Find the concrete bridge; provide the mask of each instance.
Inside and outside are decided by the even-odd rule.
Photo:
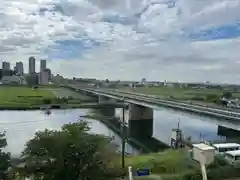
[[[86,95],[86,96],[90,96],[96,99],[99,103],[112,101],[119,102],[123,102],[128,103],[128,111],[129,121],[128,119],[129,134],[130,136],[145,137],[152,137],[153,131],[153,113],[154,109],[159,109],[163,106],[172,108],[191,112],[214,117],[218,118],[231,120],[236,122],[240,122],[240,113],[227,110],[198,105],[193,105],[185,103],[160,99],[160,98],[152,96],[133,93],[122,92],[117,90],[96,88],[83,86],[78,86],[70,85],[66,87],[76,91],[77,91]],[[105,114],[110,115],[114,115],[114,106],[113,108],[109,108],[105,110]]]

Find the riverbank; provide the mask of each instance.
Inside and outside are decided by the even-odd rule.
[[[33,88],[25,86],[0,86],[0,110],[36,110],[45,108],[56,109],[60,109],[83,108],[95,108],[96,104],[90,104],[94,102],[91,98],[81,95],[78,93],[61,88],[58,88],[53,86],[49,87],[47,86],[45,87]]]

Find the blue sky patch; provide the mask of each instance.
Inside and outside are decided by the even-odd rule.
[[[86,50],[93,48],[91,47],[96,47],[101,45],[100,43],[94,40],[85,38],[87,39],[75,40],[60,40],[54,42],[57,44],[53,46],[46,49],[44,53],[48,55],[50,57],[48,58],[65,59],[74,58],[78,57],[78,58],[82,56],[82,53]]]
[[[127,25],[131,25],[136,23],[136,20],[134,18],[130,18],[125,16],[122,16],[118,14],[107,14],[103,16],[102,21],[110,23],[118,24]]]
[[[193,33],[189,33],[188,37],[189,37],[194,40],[213,40],[222,39],[235,38],[240,37],[240,23],[237,23],[233,25],[227,25],[214,28],[205,30],[203,31]]]

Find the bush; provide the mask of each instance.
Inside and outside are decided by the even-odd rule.
[[[228,99],[232,97],[232,93],[230,92],[223,92],[222,97],[227,98]]]

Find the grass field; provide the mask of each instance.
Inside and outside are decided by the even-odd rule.
[[[129,87],[125,88],[122,88],[122,90],[146,94],[156,95],[164,99],[168,99],[172,98],[178,100],[186,101],[188,100],[197,101],[201,101],[210,102],[216,99],[219,99],[223,92],[227,92],[225,90],[218,88],[205,89],[203,88],[188,88],[172,87],[168,87],[162,86],[160,87],[137,87],[134,89]],[[231,92],[234,98],[240,98],[240,91],[232,90],[226,90],[229,92]],[[213,98],[209,98],[208,100],[208,97],[215,97],[215,99]]]
[[[53,98],[55,97],[53,93],[50,91],[43,88],[40,88],[35,90],[29,87],[22,87],[4,86],[0,86],[0,106],[3,107],[9,107],[13,106],[14,107],[21,106],[27,107],[31,105],[36,105],[40,103],[38,102],[44,98]]]

